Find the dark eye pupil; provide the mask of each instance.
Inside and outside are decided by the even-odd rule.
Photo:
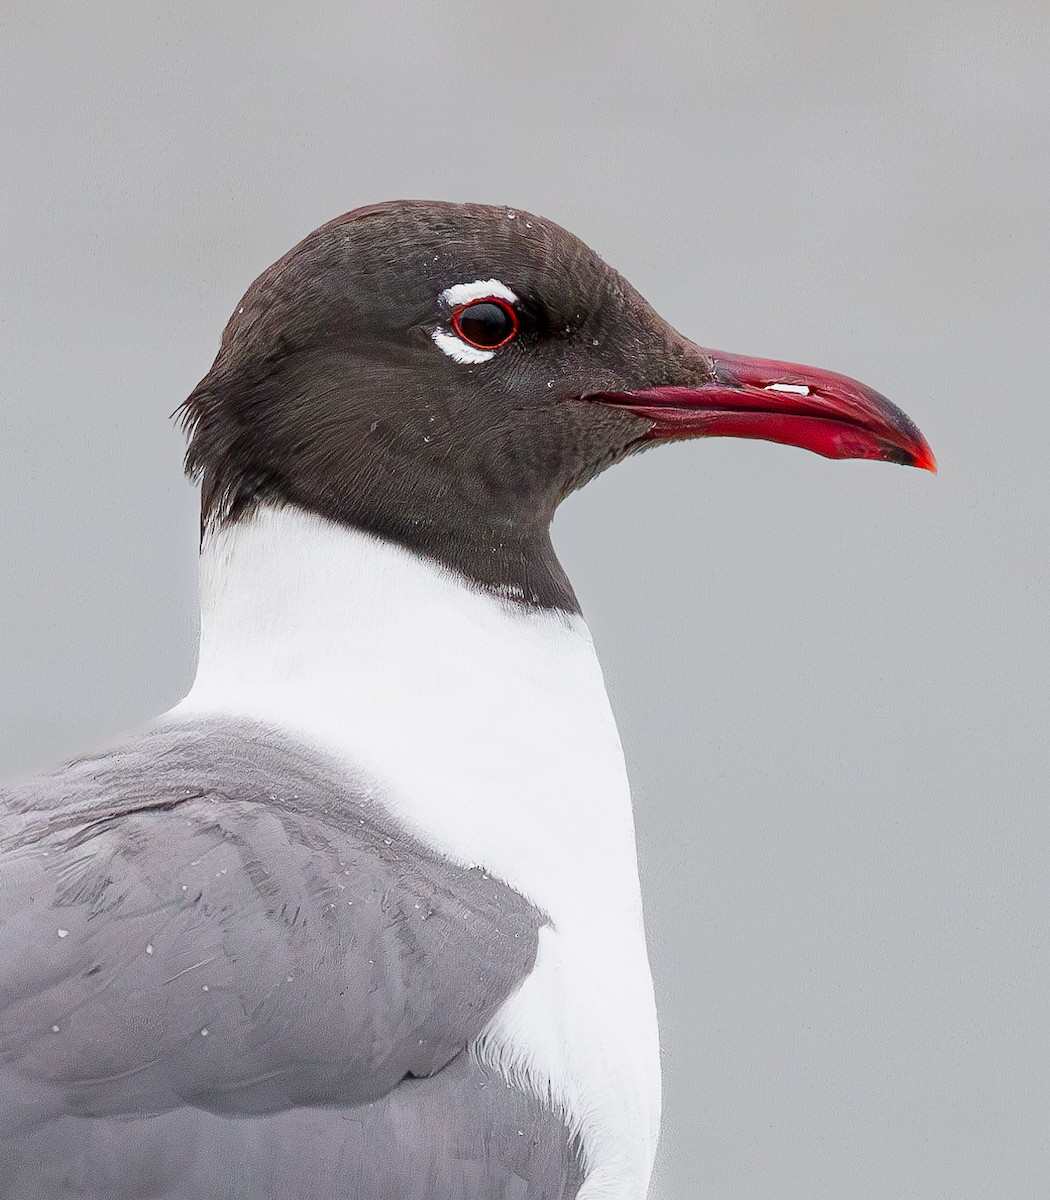
[[[489,301],[482,301],[467,306],[459,312],[457,319],[458,330],[464,339],[476,346],[484,348],[496,348],[508,340],[516,333],[517,322],[513,312],[499,304]]]

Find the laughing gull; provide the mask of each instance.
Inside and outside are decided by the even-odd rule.
[[[628,283],[574,236],[539,216],[499,207],[404,201],[356,210],[313,232],[252,284],[227,325],[214,365],[183,405],[189,473],[202,487],[200,660],[194,687],[176,708],[107,749],[5,788],[0,865],[0,1196],[22,1199],[260,1200],[641,1200],[648,1188],[661,1111],[657,1026],[643,925],[630,797],[620,744],[590,636],[548,533],[562,498],[629,453],[670,440],[717,435],[770,439],[836,458],[870,458],[934,469],[930,448],[910,420],[883,397],[841,374],[703,350],[667,325]]]

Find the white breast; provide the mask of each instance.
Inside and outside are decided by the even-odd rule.
[[[448,571],[387,543],[293,510],[268,510],[208,538],[201,555],[202,635],[198,679],[177,712],[241,714],[275,723],[323,745],[375,779],[378,795],[420,836],[464,864],[480,864],[515,887],[550,917],[534,972],[503,1008],[474,1050],[513,1079],[549,1097],[575,1123],[591,1173],[580,1199],[644,1197],[655,1148],[659,1116],[659,1059],[652,989],[644,940],[630,800],[622,752],[589,633],[580,618],[522,608],[474,588]]]

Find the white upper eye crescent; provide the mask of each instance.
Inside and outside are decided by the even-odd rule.
[[[518,303],[518,296],[498,279],[492,278],[487,280],[476,280],[472,282],[452,285],[441,293],[441,299],[452,308],[458,308],[477,300],[495,297],[504,300],[513,306]]]

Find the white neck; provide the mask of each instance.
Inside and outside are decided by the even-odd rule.
[[[530,609],[487,593],[428,560],[368,535],[289,508],[260,510],[250,519],[208,536],[201,557],[202,636],[196,682],[181,708],[239,713],[283,726],[341,755],[375,782],[377,797],[430,842],[455,857],[483,863],[539,902],[544,889],[536,875],[555,865],[527,859],[530,831],[539,823],[571,832],[584,812],[600,826],[630,824],[630,806],[619,743],[589,632],[581,618],[556,611]],[[622,846],[634,867],[633,844]]]
[[[620,745],[589,633],[581,618],[554,611],[529,609],[478,589],[457,575],[394,545],[290,508],[266,509],[205,539],[201,562],[202,635],[197,679],[177,713],[237,715],[257,719],[325,747],[374,784],[374,796],[421,838],[464,864],[479,864],[508,882],[549,915],[558,937],[546,936],[536,970],[489,1033],[482,1049],[507,1072],[523,1072],[536,1087],[579,1112],[609,1109],[609,1088],[644,1092],[643,1137],[637,1111],[597,1118],[595,1129],[580,1129],[589,1158],[610,1162],[615,1144],[640,1139],[630,1172],[647,1176],[659,1096],[651,1062],[629,1062],[607,1079],[593,1064],[609,1053],[593,1041],[611,1036],[645,1042],[651,1060],[656,1036],[643,936],[630,798]],[[595,990],[615,993],[605,1023],[595,1017]]]

